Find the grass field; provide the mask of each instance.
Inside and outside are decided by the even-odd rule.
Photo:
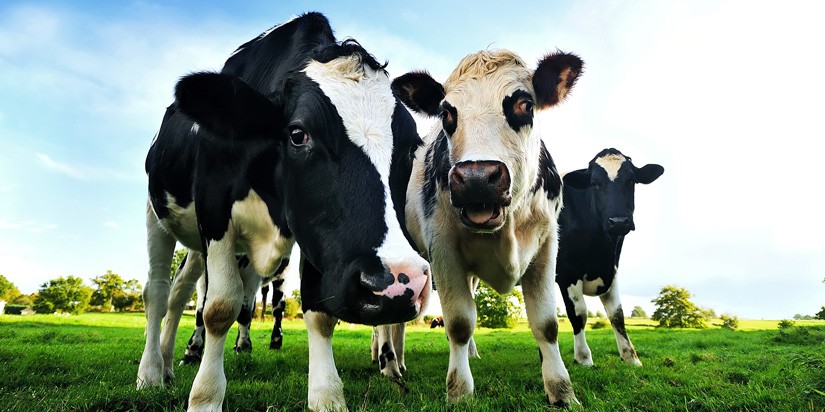
[[[619,358],[611,329],[587,330],[596,367],[585,368],[572,363],[572,332],[568,321],[561,324],[560,345],[578,398],[586,411],[825,411],[825,322],[797,321],[795,327],[779,330],[776,321],[741,321],[740,330],[734,331],[714,327],[704,330],[661,330],[647,322],[630,320],[629,332],[644,365],[641,369],[624,365]],[[138,392],[134,389],[137,366],[143,346],[144,314],[89,314],[69,317],[50,315],[0,316],[0,411],[64,411],[183,410],[196,369],[192,367],[176,367],[176,380],[167,387]],[[404,394],[398,386],[384,379],[370,360],[368,327],[342,324],[337,329],[333,341],[336,359],[350,410],[387,411],[439,411],[443,410],[522,411],[546,410],[536,346],[525,323],[509,331],[478,329],[476,337],[482,359],[471,360],[476,389],[474,399],[449,408],[444,401],[448,347],[443,329],[432,330],[427,326],[408,327],[406,383],[410,391]],[[303,321],[286,321],[284,350],[267,350],[271,322],[253,322],[253,355],[237,355],[231,351],[235,332],[234,328],[227,342],[226,372],[229,381],[224,410],[304,410],[306,401],[307,347]],[[184,316],[175,357],[179,360],[195,319]]]

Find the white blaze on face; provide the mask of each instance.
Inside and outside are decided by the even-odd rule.
[[[595,160],[595,163],[602,167],[606,172],[610,180],[613,181],[615,180],[617,176],[622,163],[626,161],[626,159],[623,155],[617,154],[609,154],[604,156],[600,157]]]
[[[385,196],[385,221],[388,227],[388,231],[382,245],[377,248],[378,255],[385,261],[401,258],[400,251],[406,256],[414,252],[404,237],[395,214],[389,188],[389,178],[393,147],[392,119],[396,101],[392,93],[390,79],[383,70],[374,71],[370,67],[363,65],[357,57],[347,56],[334,59],[326,63],[310,61],[304,71],[309,78],[316,82],[335,107],[343,121],[348,137],[355,145],[363,150],[379,173]]]

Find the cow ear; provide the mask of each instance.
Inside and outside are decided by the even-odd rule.
[[[563,184],[579,190],[585,189],[590,186],[591,178],[590,174],[587,169],[582,169],[574,171],[568,173],[563,176]]]
[[[393,80],[392,84],[392,88],[400,100],[412,110],[420,114],[428,116],[436,116],[440,114],[440,103],[444,99],[445,93],[443,86],[435,80],[425,71],[414,71],[403,75]]]
[[[236,139],[246,139],[258,136],[274,136],[283,128],[283,118],[281,112],[270,99],[254,90],[240,79],[220,73],[201,72],[186,76],[177,83],[175,91],[176,102],[179,109],[186,115],[219,138]]]
[[[648,164],[640,168],[635,171],[635,179],[637,183],[647,184],[651,183],[664,173],[664,168],[657,164]]]
[[[532,77],[532,81],[537,100],[536,104],[539,109],[545,109],[553,106],[563,100],[575,84],[578,78],[582,72],[584,63],[579,57],[573,54],[557,51],[557,52],[549,54],[540,60],[537,68]]]

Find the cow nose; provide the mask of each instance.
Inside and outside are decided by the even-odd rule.
[[[400,305],[414,308],[417,317],[428,303],[431,282],[429,265],[423,258],[415,257],[384,263],[386,270],[381,277],[365,273],[361,273],[360,283],[375,295],[392,300]]]
[[[450,171],[449,181],[450,189],[454,199],[458,199],[460,203],[509,203],[509,191],[511,180],[508,169],[504,163],[497,161],[467,161],[458,163]]]
[[[625,234],[633,229],[632,224],[631,218],[627,216],[617,216],[608,218],[608,226],[609,230],[615,234]]]
[[[477,161],[475,162],[462,162],[456,165],[450,173],[450,180],[451,190],[454,186],[457,189],[469,186],[486,186],[501,187],[505,190],[509,189],[510,177],[506,167],[502,162],[494,161]]]

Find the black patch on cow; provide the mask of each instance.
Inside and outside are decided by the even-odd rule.
[[[250,261],[247,255],[238,255],[236,256],[237,264],[239,269],[244,269],[248,267],[250,263]]]
[[[629,341],[626,330],[624,320],[624,313],[621,305],[619,305],[616,310],[616,311],[610,320],[613,327],[616,332],[627,340]]]
[[[462,345],[467,344],[472,336],[472,327],[469,321],[464,318],[459,317],[452,319],[446,326],[449,339],[457,344]]]
[[[237,322],[242,325],[247,325],[247,326],[251,324],[252,316],[252,310],[249,306],[243,305],[239,313],[237,318]]]
[[[422,187],[422,198],[425,217],[430,218],[433,213],[436,200],[436,191],[438,188],[445,189],[448,187],[448,176],[451,165],[449,159],[449,151],[447,138],[443,130],[428,148],[425,159],[424,181]]]
[[[532,127],[533,123],[533,98],[527,91],[521,90],[516,90],[513,94],[504,98],[502,102],[503,112],[509,126],[518,133],[522,127],[528,126]],[[520,105],[526,102],[527,110],[522,112]]]
[[[426,71],[413,71],[400,76],[392,81],[392,87],[399,99],[412,110],[420,114],[431,116],[435,116],[439,114],[440,110],[440,103],[445,94],[443,86],[432,78]]]
[[[196,327],[203,327],[204,325],[203,315],[202,310],[197,310],[196,313]],[[205,298],[204,301],[205,303]]]
[[[538,175],[532,189],[532,194],[540,189],[544,190],[548,199],[554,199],[558,197],[562,189],[562,180],[557,170],[553,160],[543,141],[540,142],[539,165]]]
[[[399,273],[397,278],[398,278],[399,283],[407,285],[410,281],[410,278],[406,274],[402,272],[403,273]]]
[[[420,253],[408,230],[406,223],[406,215],[407,191],[411,176],[416,152],[423,143],[416,130],[415,121],[400,102],[395,107],[392,124],[393,132],[393,153],[389,179],[390,192],[397,219],[404,235],[408,242],[416,251]]]
[[[441,103],[441,111],[439,115],[441,119],[444,132],[449,136],[451,136],[455,133],[457,126],[457,122],[458,118],[457,109],[448,102],[445,101]]]
[[[557,342],[558,334],[558,320],[554,318],[549,320],[545,326],[544,331],[544,336],[550,344],[554,344]]]

